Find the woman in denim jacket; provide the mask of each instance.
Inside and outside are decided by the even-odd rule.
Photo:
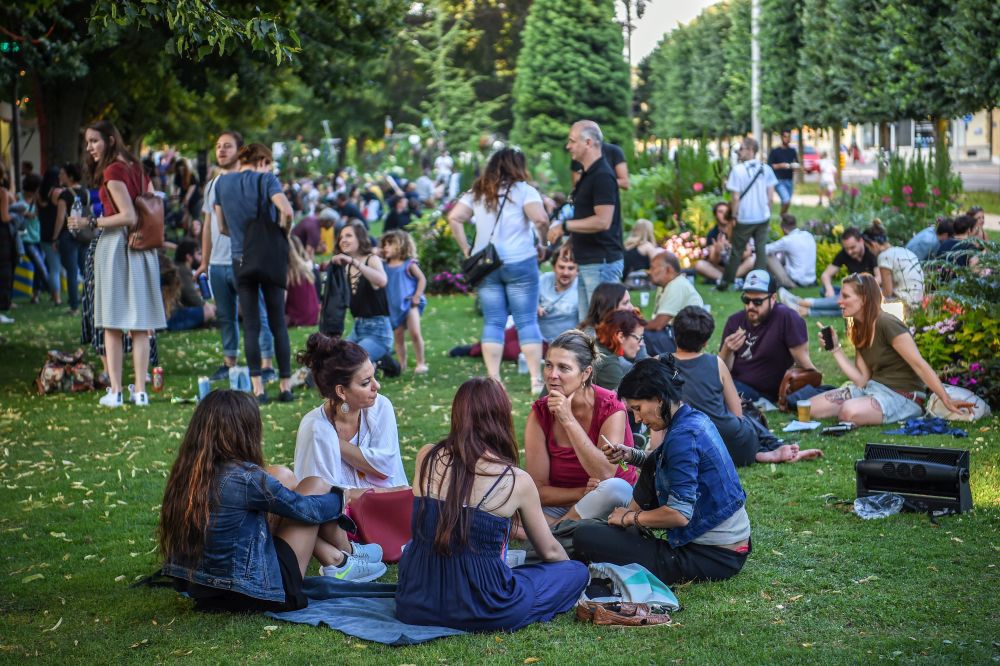
[[[729,454],[713,422],[704,414],[681,402],[682,380],[671,356],[660,359],[641,359],[622,380],[618,392],[639,423],[645,423],[652,431],[667,431],[660,447],[648,453],[618,445],[604,445],[605,454],[612,463],[628,462],[642,469],[629,507],[615,509],[606,523],[582,524],[575,532],[573,542],[575,557],[587,562],[640,563],[667,584],[691,581],[725,580],[740,572],[750,552],[750,523],[744,507],[746,497]],[[664,538],[655,537],[650,529],[665,530]]]
[[[322,564],[331,564],[347,558],[334,544],[347,546],[344,527],[353,531],[355,525],[343,515],[344,492],[312,476],[297,484],[291,471],[283,467],[263,467],[261,420],[256,402],[249,393],[225,390],[211,392],[196,408],[165,488],[159,531],[160,549],[165,561],[162,573],[178,579],[178,587],[194,598],[196,610],[250,612],[298,610],[308,604],[301,587],[306,567],[314,553]],[[326,535],[335,529],[341,537],[332,544],[316,537],[322,529]]]

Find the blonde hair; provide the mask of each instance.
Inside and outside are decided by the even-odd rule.
[[[299,238],[295,236],[291,236],[289,246],[288,282],[290,286],[296,286],[300,284],[304,281],[313,284],[315,279],[312,265]]]
[[[379,240],[379,244],[380,248],[384,248],[388,245],[395,245],[398,249],[399,255],[397,258],[401,260],[416,259],[417,251],[415,243],[411,235],[403,230],[396,229],[385,233]]]
[[[647,219],[641,218],[636,221],[629,235],[624,242],[624,246],[626,250],[631,250],[641,245],[646,241],[656,246],[656,242],[653,223]]]

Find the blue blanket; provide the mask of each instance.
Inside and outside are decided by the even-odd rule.
[[[305,577],[302,590],[309,599],[309,607],[296,611],[266,614],[279,620],[316,626],[323,624],[354,637],[394,646],[417,644],[438,638],[467,633],[461,630],[443,627],[410,625],[397,620],[395,616],[395,585],[380,583],[355,583],[345,582],[329,577]]]
[[[883,431],[884,434],[905,435],[916,436],[936,434],[942,434],[951,435],[957,438],[967,437],[968,433],[964,430],[958,428],[952,427],[948,421],[939,417],[923,417],[921,418],[912,418],[906,421],[902,427]]]

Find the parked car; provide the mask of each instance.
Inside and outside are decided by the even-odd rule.
[[[816,149],[810,146],[804,146],[801,164],[805,173],[818,173],[820,170],[819,164],[820,158],[819,154]]]

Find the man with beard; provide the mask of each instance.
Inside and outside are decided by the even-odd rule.
[[[798,313],[776,301],[776,281],[764,270],[753,270],[747,275],[743,288],[742,299],[745,309],[730,316],[723,330],[719,356],[730,370],[737,390],[742,397],[755,401],[762,396],[775,403],[780,385],[788,368],[794,365],[804,368],[815,368],[808,354],[808,338],[806,323]]]

